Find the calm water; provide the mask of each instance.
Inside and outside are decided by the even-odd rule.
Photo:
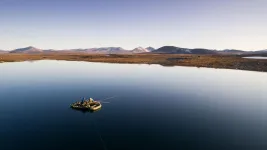
[[[249,57],[244,57],[242,58],[251,59],[267,59],[267,57],[257,56],[251,56]]]
[[[49,150],[75,150],[85,149],[96,150],[197,150],[267,150],[267,73],[232,70],[185,67],[164,67],[156,65],[109,64],[101,63],[54,61],[46,61],[6,63],[0,64],[0,150],[7,150],[11,149],[20,150],[38,149]],[[115,96],[117,97],[106,101],[111,103],[103,103],[103,109],[94,113],[85,113],[70,109],[68,105],[84,96],[99,99]]]

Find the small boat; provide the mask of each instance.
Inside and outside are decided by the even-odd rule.
[[[101,108],[102,106],[100,102],[95,102],[91,107],[90,105],[90,110],[95,111]]]
[[[79,101],[74,103],[70,105],[71,108],[81,110],[89,110],[94,111],[99,110],[102,106],[100,102],[99,101],[95,101],[91,98],[87,100],[85,100]]]

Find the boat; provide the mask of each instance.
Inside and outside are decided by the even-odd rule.
[[[95,111],[101,108],[102,106],[100,102],[98,102],[94,103],[91,107],[90,105],[90,110]]]
[[[100,102],[99,101],[95,101],[91,98],[87,100],[85,100],[85,99],[81,101],[76,102],[70,105],[71,108],[81,110],[88,110],[95,111],[101,109],[102,106]]]

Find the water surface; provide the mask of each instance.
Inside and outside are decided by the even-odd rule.
[[[241,149],[260,150],[267,150],[267,73],[234,70],[187,67],[164,67],[157,65],[116,64],[100,63],[56,61],[41,60],[43,61],[27,62],[5,63],[0,64],[0,121],[0,148],[4,150],[13,149],[55,149],[74,150],[85,149],[100,150],[104,149],[113,150],[146,150],[150,149],[157,150],[165,149],[176,150],[237,150]],[[96,99],[102,99],[116,95],[115,99],[106,100],[111,103],[103,103],[103,109],[94,113],[85,113],[70,109],[69,104],[83,97],[92,97]]]
[[[257,56],[251,56],[249,57],[244,57],[242,58],[251,59],[267,59],[267,57]]]

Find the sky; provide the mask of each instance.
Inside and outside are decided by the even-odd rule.
[[[231,49],[250,50],[258,50],[267,49],[267,0],[0,0],[0,49],[6,50],[10,50],[23,47],[32,46],[43,49],[62,49],[81,48],[104,47],[122,47],[126,49],[132,49],[139,46],[146,47],[150,46],[157,48],[168,45],[189,48]]]

